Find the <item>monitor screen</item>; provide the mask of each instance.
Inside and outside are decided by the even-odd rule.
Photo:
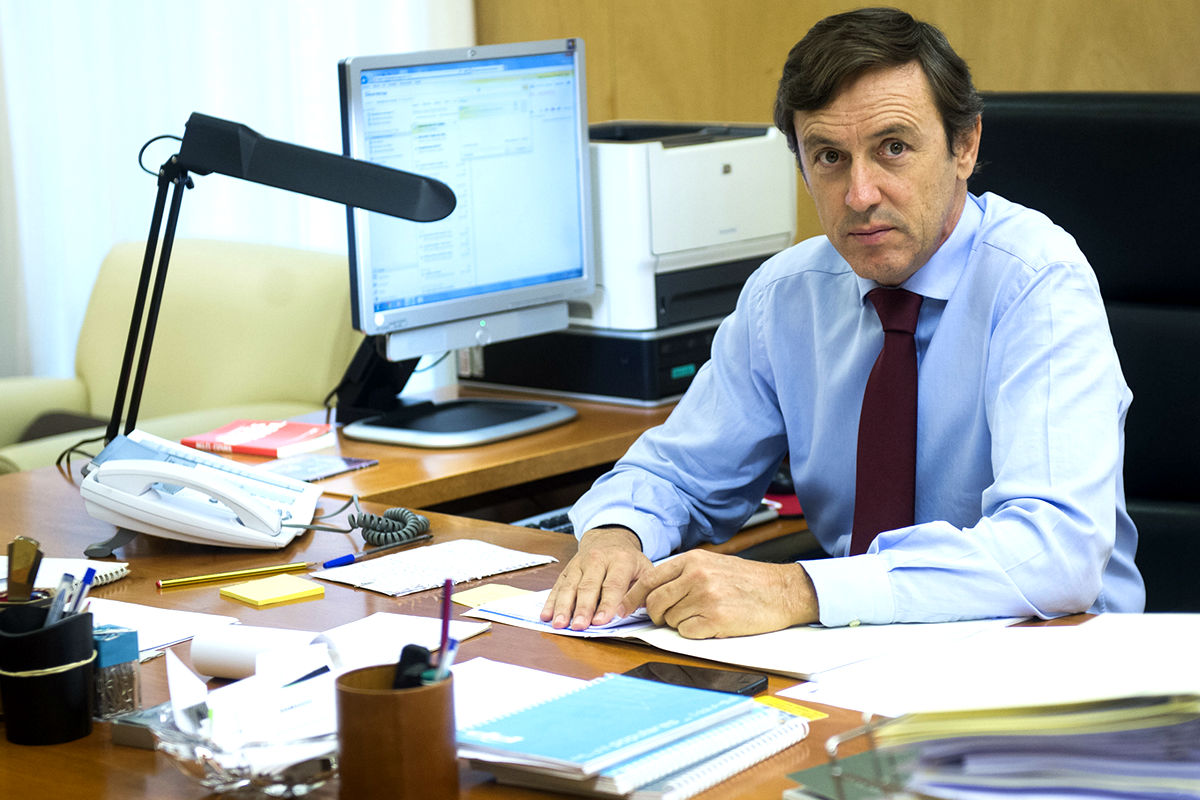
[[[567,325],[566,300],[589,294],[594,288],[584,50],[580,39],[476,47],[409,54],[349,58],[340,63],[344,154],[441,180],[455,192],[457,204],[453,214],[438,222],[416,223],[354,208],[348,212],[353,325],[367,335],[387,337],[386,358],[401,360],[563,328]]]

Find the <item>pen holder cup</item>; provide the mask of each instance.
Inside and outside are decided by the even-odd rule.
[[[91,613],[72,614],[45,628],[46,607],[26,605],[9,607],[0,612],[0,698],[4,708],[6,738],[12,743],[26,745],[56,744],[84,737],[91,733],[95,654]]]
[[[0,592],[0,613],[11,607],[23,607],[48,608],[52,601],[55,594],[55,590],[47,590],[33,589],[28,600],[10,600],[6,592]],[[0,698],[0,716],[3,716],[3,702]]]
[[[24,607],[47,608],[50,604],[54,596],[55,592],[51,590],[44,590],[36,589],[31,592],[31,597],[27,600],[10,600],[6,592],[0,592],[0,612],[12,607]]]
[[[396,665],[384,665],[353,670],[337,677],[336,684],[339,754],[340,796],[343,800],[375,800],[414,797],[445,798],[458,797],[459,776],[456,753],[452,676],[430,685],[400,689],[391,689]]]

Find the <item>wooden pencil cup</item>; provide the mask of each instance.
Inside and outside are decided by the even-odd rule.
[[[434,684],[404,689],[391,689],[396,665],[383,665],[354,670],[337,677],[336,684],[339,751],[340,799],[345,800],[394,800],[412,798],[457,798],[459,793],[459,773],[457,761],[452,676]]]

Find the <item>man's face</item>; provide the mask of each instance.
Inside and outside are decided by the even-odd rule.
[[[981,130],[978,120],[972,135],[959,142],[955,154],[948,150],[943,124],[923,69],[916,63],[870,70],[848,82],[825,108],[793,113],[802,169],[822,226],[830,241],[858,275],[894,287],[915,273],[949,236],[958,220],[966,197],[966,182],[974,167]]]

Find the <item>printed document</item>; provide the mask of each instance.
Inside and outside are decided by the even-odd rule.
[[[716,639],[693,640],[682,637],[673,628],[656,626],[642,610],[629,617],[583,631],[553,628],[539,618],[549,589],[485,604],[463,615],[566,636],[631,638],[667,651],[811,680],[826,671],[888,652],[920,652],[946,642],[952,642],[981,631],[1008,625],[1017,620],[1005,619],[920,624],[870,625],[841,628],[802,626],[757,635]]]

